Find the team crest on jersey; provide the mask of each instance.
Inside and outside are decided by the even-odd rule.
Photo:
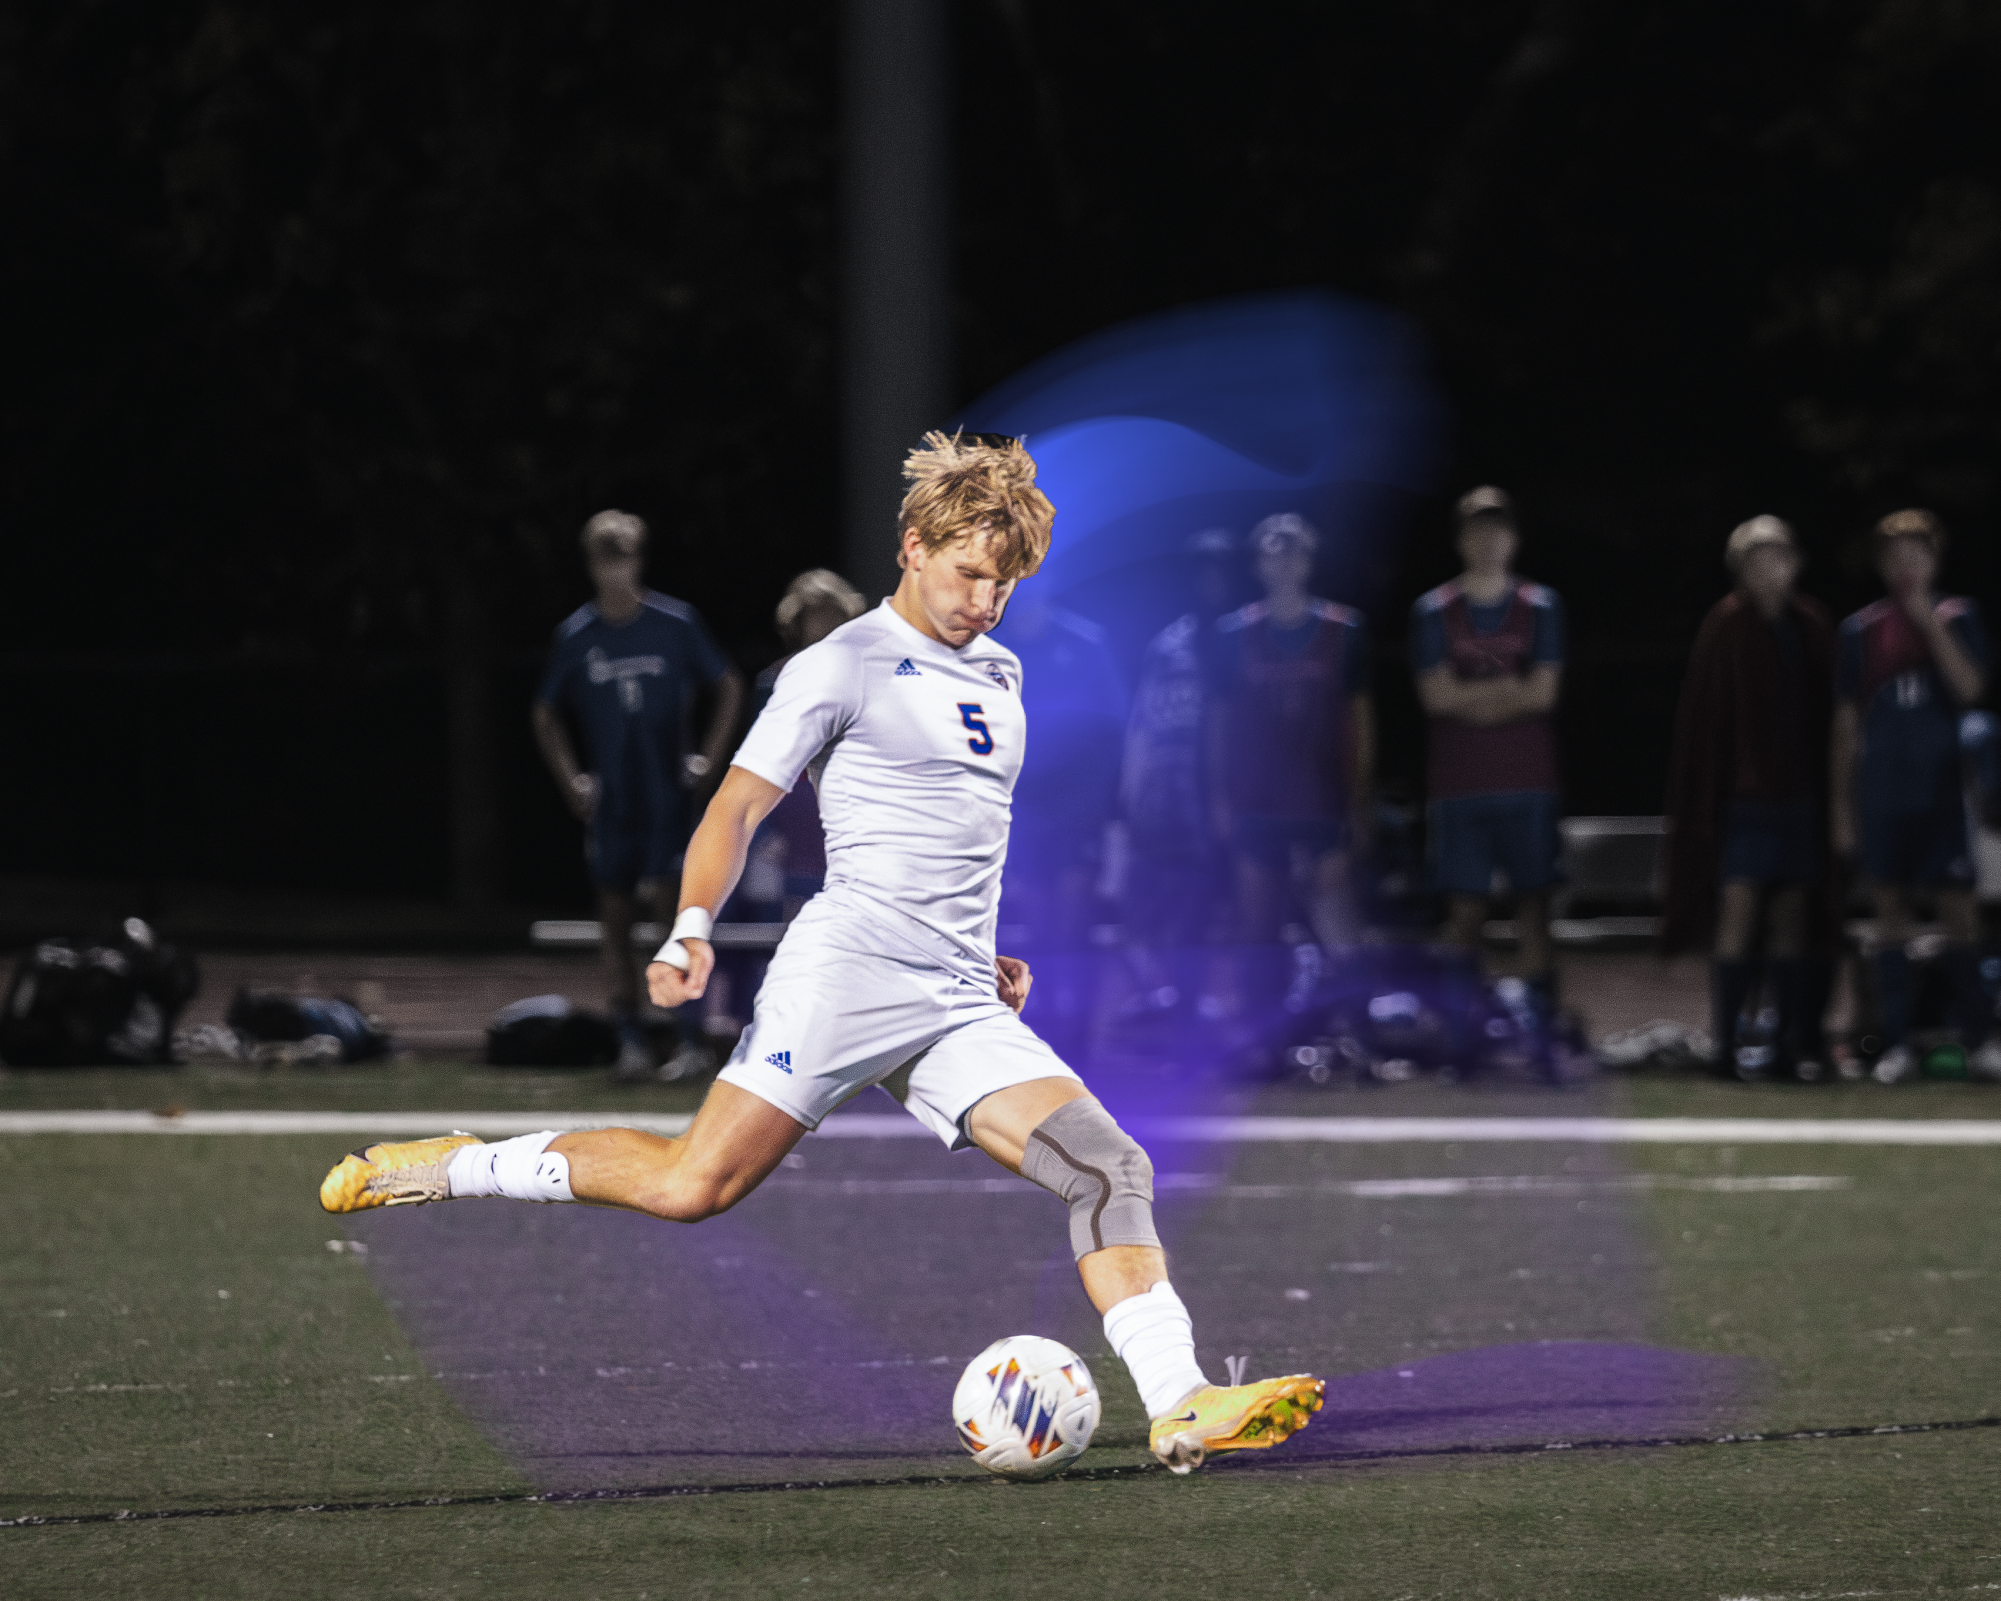
[[[905,658],[899,662],[894,672],[894,676],[921,676],[920,670],[916,668],[909,658]]]
[[[983,669],[986,675],[998,686],[1004,690],[1011,690],[1011,685],[1007,674],[1002,666],[998,663],[989,661],[983,664]]]
[[[789,1049],[769,1054],[765,1059],[766,1063],[776,1067],[789,1075],[793,1072]]]

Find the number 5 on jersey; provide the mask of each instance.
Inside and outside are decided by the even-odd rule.
[[[983,716],[983,707],[981,703],[960,703],[957,708],[960,712],[963,726],[973,732],[974,737],[967,739],[968,748],[976,755],[985,756],[991,754],[995,747],[993,738]]]

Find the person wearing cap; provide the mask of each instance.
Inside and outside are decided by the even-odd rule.
[[[1436,882],[1448,901],[1444,941],[1477,954],[1496,872],[1504,875],[1513,894],[1524,976],[1539,1005],[1552,1009],[1555,969],[1549,931],[1549,896],[1557,879],[1559,787],[1553,714],[1560,688],[1565,645],[1563,607],[1553,591],[1515,576],[1511,566],[1520,540],[1513,502],[1503,490],[1483,485],[1462,496],[1455,508],[1458,552],[1466,567],[1460,576],[1418,598],[1412,610],[1411,645],[1419,699],[1428,716],[1427,821]]]
[[[1187,1001],[1200,978],[1201,952],[1211,935],[1225,864],[1211,829],[1211,809],[1203,757],[1205,659],[1216,622],[1229,608],[1236,585],[1235,542],[1228,529],[1212,528],[1197,532],[1183,545],[1192,607],[1157,633],[1145,648],[1124,743],[1119,801],[1128,850],[1125,910],[1128,956],[1140,991],[1122,1015],[1127,1022],[1171,1014]]]
[[[1270,946],[1279,941],[1293,879],[1305,877],[1307,918],[1318,942],[1329,951],[1350,949],[1360,938],[1352,895],[1351,854],[1365,828],[1375,757],[1368,628],[1361,613],[1308,592],[1319,535],[1301,516],[1288,513],[1267,517],[1252,530],[1248,544],[1265,598],[1219,619],[1210,640],[1211,693],[1206,740],[1217,831],[1234,856],[1241,941]],[[1218,1013],[1226,1013],[1246,1000],[1242,993],[1214,997]]]
[[[1857,858],[1875,905],[1877,946],[1872,959],[1883,1051],[1872,1071],[1878,1081],[1890,1085],[1914,1077],[1919,1067],[1910,1046],[1912,974],[1907,952],[1919,899],[1930,899],[1947,935],[1944,963],[1951,982],[1955,1020],[1971,1053],[1969,1072],[1978,1079],[2001,1080],[2001,1044],[1990,1037],[1993,1017],[1980,970],[1980,932],[1966,822],[1960,735],[1962,713],[1984,698],[1988,650],[1976,606],[1969,598],[1936,596],[1933,587],[1946,544],[1946,530],[1932,512],[1910,508],[1882,518],[1871,535],[1876,564],[1889,595],[1844,620],[1837,637],[1831,835],[1836,851]]]
[[[580,537],[596,596],[560,624],[530,714],[536,740],[565,802],[586,829],[586,856],[597,893],[609,1009],[621,1036],[620,1075],[650,1074],[653,1059],[638,1024],[639,972],[630,935],[642,902],[658,917],[675,907],[681,859],[710,777],[720,777],[742,701],[742,679],[716,646],[693,607],[642,584],[647,525],[632,514],[608,509],[587,521]],[[712,709],[699,750],[691,749],[686,728],[689,707],[699,690],[712,691]],[[565,718],[579,726],[589,766],[579,763]]]
[[[1666,800],[1665,898],[1661,942],[1664,955],[1710,946],[1712,1025],[1719,1067],[1749,1080],[1777,1073],[1818,1079],[1825,1056],[1821,1029],[1839,928],[1839,897],[1828,873],[1826,803],[1834,655],[1832,623],[1818,605],[1793,590],[1802,563],[1792,528],[1776,517],[1761,514],[1736,527],[1727,541],[1724,559],[1736,585],[1706,616],[1693,648],[1679,703]],[[1759,949],[1766,990],[1779,1019],[1776,1046],[1738,1049],[1739,1020],[1759,970]]]

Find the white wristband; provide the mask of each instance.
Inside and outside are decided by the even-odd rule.
[[[653,959],[686,972],[691,964],[684,940],[690,938],[708,941],[713,931],[713,917],[707,909],[700,907],[689,907],[680,911],[667,939]]]

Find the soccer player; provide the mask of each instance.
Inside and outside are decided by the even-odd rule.
[[[1121,805],[1129,846],[1126,899],[1127,951],[1141,990],[1122,1015],[1130,1021],[1175,1013],[1190,996],[1200,975],[1201,947],[1207,942],[1225,865],[1211,830],[1212,807],[1204,761],[1205,664],[1217,621],[1230,607],[1234,584],[1234,540],[1226,528],[1200,530],[1186,544],[1194,607],[1161,629],[1144,652],[1123,754]]]
[[[1918,1064],[1910,1048],[1911,974],[1907,950],[1919,897],[1930,897],[1946,930],[1945,964],[1951,982],[1953,1006],[1975,1077],[2001,1080],[2001,1044],[1990,1038],[1992,1018],[1980,971],[1979,928],[1966,824],[1959,732],[1961,712],[1983,698],[1988,646],[1972,600],[1937,596],[1932,591],[1946,543],[1946,529],[1930,511],[1910,508],[1882,518],[1872,533],[1876,564],[1889,595],[1843,621],[1839,630],[1836,671],[1831,834],[1836,851],[1858,857],[1876,907],[1878,944],[1873,960],[1885,1051],[1872,1069],[1877,1081],[1893,1085],[1915,1076]]]
[[[640,902],[660,916],[671,901],[698,787],[721,764],[742,705],[742,680],[711,640],[697,613],[683,602],[645,588],[641,581],[647,525],[634,515],[610,509],[591,517],[581,534],[585,560],[597,594],[558,628],[546,671],[530,712],[536,740],[567,804],[586,828],[586,856],[598,893],[602,955],[610,1009],[623,1041],[618,1071],[627,1077],[650,1073],[654,1064],[637,1025],[640,978],[630,936]],[[685,729],[690,701],[702,686],[714,690],[714,708],[699,752],[688,751]],[[581,767],[564,722],[565,711],[582,729],[590,768]]]
[[[1819,1078],[1828,965],[1811,952],[1816,927],[1836,920],[1815,914],[1825,871],[1826,804],[1834,654],[1831,622],[1815,603],[1793,592],[1801,561],[1791,528],[1777,517],[1757,516],[1734,529],[1724,556],[1736,587],[1708,613],[1694,645],[1681,697],[1668,782],[1667,882],[1661,948],[1669,954],[1713,940],[1712,981],[1713,1027],[1719,1066],[1747,1078],[1764,1077],[1766,1065],[1737,1053],[1737,1026],[1754,976],[1753,953],[1762,911],[1764,969],[1779,1019],[1776,1065],[1803,1078]]]
[[[1514,896],[1524,976],[1542,1011],[1554,1009],[1554,964],[1549,929],[1549,895],[1557,876],[1559,797],[1553,720],[1562,674],[1564,634],[1561,604],[1552,590],[1521,579],[1511,569],[1520,540],[1513,502],[1501,489],[1483,485],[1464,495],[1456,505],[1457,548],[1466,568],[1460,576],[1418,598],[1412,613],[1411,644],[1420,702],[1428,715],[1428,826],[1437,882],[1448,901],[1444,940],[1477,955],[1496,869],[1503,873]]]
[[[803,773],[817,786],[827,837],[828,885],[787,929],[742,1041],[682,1139],[625,1129],[527,1136],[486,1145],[464,1135],[370,1146],[339,1163],[320,1190],[330,1212],[486,1195],[616,1206],[686,1223],[717,1215],[748,1195],[829,1112],[867,1086],[880,1083],[953,1150],[972,1146],[1066,1200],[1081,1279],[1148,1410],[1153,1453],[1181,1473],[1215,1452],[1276,1444],[1320,1406],[1322,1382],[1304,1374],[1227,1388],[1209,1385],[1196,1362],[1189,1316],[1170,1284],[1152,1217],[1152,1167],[1144,1153],[1018,1014],[1032,982],[1024,962],[995,954],[995,912],[1008,835],[1010,797],[1026,738],[1017,658],[985,637],[1047,550],[1054,509],[1034,484],[1034,461],[1012,438],[931,434],[909,458],[900,521],[901,582],[891,599],[793,658],[737,755],[688,848],[678,920],[647,978],[656,1003],[672,1006],[702,994],[714,963],[710,920],[740,873],[753,831]]]
[[[1240,939],[1252,945],[1277,941],[1295,868],[1303,868],[1309,882],[1308,915],[1315,937],[1329,952],[1350,949],[1360,938],[1352,895],[1351,851],[1365,833],[1373,779],[1374,727],[1367,625],[1359,612],[1308,593],[1318,534],[1302,517],[1287,513],[1265,518],[1252,531],[1249,543],[1265,598],[1219,619],[1211,644],[1212,689],[1207,738],[1218,835],[1230,843],[1236,863]]]

